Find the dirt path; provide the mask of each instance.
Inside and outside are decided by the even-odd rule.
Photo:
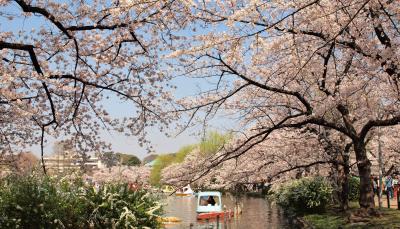
[[[390,208],[395,209],[399,208],[398,207],[398,202],[396,197],[392,198],[394,199],[390,199]],[[387,206],[387,197],[386,195],[382,195],[382,206],[383,208],[387,208],[388,204]],[[378,198],[379,197],[375,196],[375,206],[379,206]]]

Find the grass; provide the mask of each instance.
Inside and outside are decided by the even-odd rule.
[[[313,228],[336,229],[345,224],[344,221],[344,217],[337,216],[328,214],[313,214],[311,215],[307,215],[302,218],[309,224],[313,226]]]
[[[353,223],[349,223],[348,218],[349,214],[341,213],[336,210],[338,208],[332,207],[324,213],[316,214],[311,214],[303,216],[303,220],[307,222],[311,227],[318,229],[336,229],[341,228],[345,229],[354,228],[386,228],[390,229],[395,228],[400,228],[400,210],[383,208],[380,211],[382,215],[379,217],[374,217],[366,218],[362,219],[362,222]],[[357,203],[350,203],[350,213],[356,211],[359,207]]]

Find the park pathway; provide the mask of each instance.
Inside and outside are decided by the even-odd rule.
[[[399,208],[398,207],[397,198],[395,197],[391,199],[390,200],[390,208],[395,209]],[[387,198],[386,195],[382,195],[382,206],[383,208],[387,208],[388,206],[387,202]],[[377,206],[378,208],[379,204],[378,198],[376,195],[375,198],[375,206]]]

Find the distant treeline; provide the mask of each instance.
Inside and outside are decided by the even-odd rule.
[[[232,134],[221,134],[215,131],[213,131],[208,133],[206,137],[200,142],[196,144],[189,145],[181,147],[176,153],[164,154],[160,155],[157,157],[152,169],[150,179],[150,183],[155,186],[159,186],[161,178],[161,171],[168,166],[175,163],[182,163],[187,155],[193,151],[193,150],[198,149],[200,154],[203,154],[204,156],[214,154],[219,150],[221,146],[227,142],[232,136]]]

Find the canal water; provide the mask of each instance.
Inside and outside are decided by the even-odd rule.
[[[239,199],[236,199],[231,196],[226,196],[224,195],[222,199],[222,204],[226,205],[227,209],[233,209],[236,201],[242,204],[242,214],[227,221],[225,224],[223,219],[218,224],[215,220],[208,222],[201,222],[196,220],[196,197],[184,197],[168,196],[164,198],[165,208],[165,216],[171,216],[180,218],[183,221],[179,223],[170,223],[165,225],[165,228],[170,229],[187,229],[191,228],[196,229],[245,229],[261,229],[266,228],[270,229],[291,228],[288,221],[285,218],[282,211],[274,204],[263,198],[253,197],[243,197]]]

